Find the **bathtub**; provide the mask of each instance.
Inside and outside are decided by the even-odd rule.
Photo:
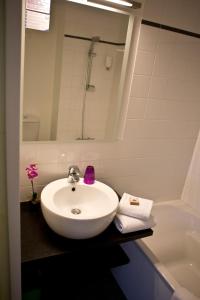
[[[152,213],[156,220],[157,226],[155,227],[153,236],[145,238],[136,242],[142,250],[148,257],[151,261],[156,269],[171,287],[174,290],[181,286],[184,287],[196,296],[200,297],[200,217],[190,208],[181,201],[171,201],[169,202],[159,203],[154,206]]]

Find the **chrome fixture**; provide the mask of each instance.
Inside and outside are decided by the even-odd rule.
[[[87,71],[86,88],[87,91],[95,91],[95,86],[90,84],[91,78],[92,65],[93,59],[96,55],[96,53],[94,51],[94,47],[95,43],[99,42],[100,41],[100,37],[99,36],[95,36],[91,38],[91,42],[88,53],[88,60]]]
[[[81,213],[81,210],[77,208],[73,208],[71,211],[73,215],[74,213],[76,215]]]
[[[67,179],[69,183],[76,184],[74,183],[79,182],[80,178],[80,171],[78,167],[79,166],[73,165],[69,167],[68,177]]]
[[[82,140],[95,140],[95,138],[91,137],[85,137],[87,138],[81,137],[76,138],[77,141]]]
[[[96,53],[93,53],[94,48],[94,44],[100,41],[100,37],[99,36],[95,36],[91,38],[91,44],[88,52],[88,56],[93,56],[94,55],[95,57]]]
[[[93,41],[93,38],[95,37],[89,38],[84,36],[76,35],[66,34],[68,33],[64,34],[64,37],[68,38],[77,39],[88,41]],[[125,42],[117,42],[105,40],[99,39],[99,40],[95,42],[97,42],[110,45],[119,46],[125,46]],[[98,36],[97,38],[99,38]]]
[[[95,90],[95,86],[90,83],[91,82],[91,78],[92,66],[93,59],[96,55],[96,52],[95,54],[94,49],[95,43],[100,42],[100,38],[99,36],[95,36],[91,38],[91,41],[90,46],[88,52],[88,57],[86,74],[85,81],[85,90],[83,100],[81,118],[81,137],[78,137],[77,140],[92,140],[95,138],[89,137],[85,138],[85,133],[84,135],[85,127],[84,129],[85,123],[85,112],[86,100],[87,92],[92,91],[90,92],[94,92]]]

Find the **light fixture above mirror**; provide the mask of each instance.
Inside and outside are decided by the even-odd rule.
[[[119,0],[106,0],[104,1],[109,2],[121,5],[131,7],[133,6],[133,3],[129,1]]]
[[[142,5],[140,2],[129,0],[93,0],[89,1],[85,0],[66,0],[69,1],[85,5],[89,5],[93,6],[93,4],[96,8],[96,5],[99,5],[99,8],[101,8],[101,6],[107,6],[111,8],[119,8],[122,6],[129,8],[138,9],[140,9]]]

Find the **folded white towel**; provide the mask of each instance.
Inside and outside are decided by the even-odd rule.
[[[120,201],[118,209],[118,213],[137,218],[144,220],[147,220],[150,216],[153,203],[153,201],[151,200],[133,196],[129,194],[125,193],[124,193]],[[133,205],[130,204],[131,200],[132,201]],[[136,205],[134,205],[135,202]]]
[[[177,288],[173,294],[171,298],[171,300],[200,300],[200,298],[195,296],[190,292],[186,289],[182,287],[178,288]]]
[[[120,232],[122,233],[126,233],[133,232],[137,231],[154,227],[156,224],[152,216],[146,221],[123,215],[119,214],[118,213],[115,217],[114,221],[115,225]]]

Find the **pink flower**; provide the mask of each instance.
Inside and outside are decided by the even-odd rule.
[[[38,172],[37,172],[38,170],[36,166],[36,164],[30,164],[26,169],[28,178],[29,180],[33,180],[34,178],[38,176]]]

